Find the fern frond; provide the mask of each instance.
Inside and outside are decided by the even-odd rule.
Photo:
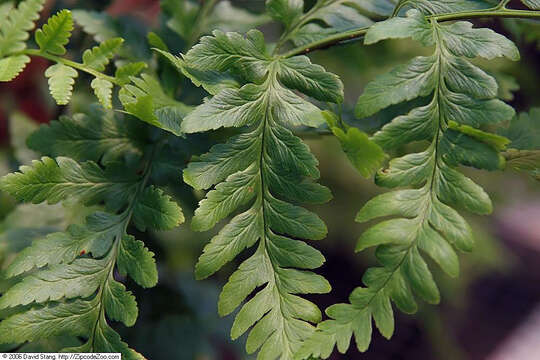
[[[252,256],[242,263],[223,288],[218,305],[219,312],[223,317],[241,306],[232,327],[231,336],[236,339],[251,328],[246,345],[248,353],[259,351],[259,359],[292,359],[302,340],[310,336],[314,329],[311,323],[319,322],[321,314],[317,306],[297,295],[328,292],[331,288],[325,279],[306,270],[318,268],[324,261],[322,254],[299,239],[319,240],[326,235],[326,226],[316,215],[294,204],[301,203],[324,203],[332,197],[328,189],[314,182],[319,176],[317,162],[305,144],[288,129],[292,126],[318,126],[324,122],[321,111],[291,90],[296,90],[318,99],[342,100],[342,84],[336,77],[317,65],[312,65],[306,57],[287,59],[273,59],[266,51],[262,34],[251,30],[244,38],[238,34],[215,31],[213,37],[206,37],[184,56],[187,65],[202,72],[242,71],[248,82],[239,89],[225,88],[188,115],[182,123],[182,131],[189,133],[206,131],[223,127],[239,127],[238,135],[232,136],[226,144],[214,145],[209,153],[190,163],[184,174],[185,182],[198,189],[208,189],[215,186],[200,203],[192,223],[194,230],[203,231],[212,228],[222,219],[243,209],[207,245],[196,267],[196,277],[202,279],[211,275],[246,249],[257,244]],[[251,294],[251,299],[240,306]],[[201,56],[212,53],[212,57]]]
[[[73,86],[78,75],[77,71],[71,67],[59,63],[49,67],[44,74],[48,79],[50,93],[56,101],[58,105],[65,105],[69,103],[73,90]]]
[[[25,55],[18,55],[16,56],[11,56],[4,58],[0,60],[0,82],[6,82],[10,81],[14,79],[23,71],[26,66],[30,61],[29,57]]]
[[[38,44],[41,50],[56,55],[63,55],[67,52],[64,46],[69,42],[73,28],[73,21],[71,13],[69,10],[64,9],[49,18],[48,22],[44,25],[42,29],[38,29],[35,34],[36,43]]]
[[[313,337],[306,341],[296,356],[298,360],[313,357],[329,358],[335,346],[343,354],[349,347],[351,338],[354,333],[357,347],[362,352],[367,350],[371,341],[373,320],[380,333],[389,339],[395,330],[392,302],[404,313],[416,313],[417,305],[413,293],[429,303],[438,303],[440,299],[439,291],[423,255],[429,256],[448,276],[455,277],[459,274],[458,258],[455,250],[470,251],[473,245],[472,233],[469,226],[453,207],[460,207],[477,214],[489,214],[492,209],[491,201],[483,189],[458,171],[460,164],[488,170],[500,169],[504,164],[500,151],[509,143],[505,138],[480,130],[486,125],[502,122],[513,117],[514,110],[496,98],[497,88],[494,79],[465,59],[476,57],[490,59],[501,56],[514,60],[520,57],[513,42],[487,29],[473,29],[470,23],[458,22],[448,25],[442,25],[433,20],[429,21],[418,11],[410,10],[405,18],[393,18],[373,26],[368,32],[365,41],[367,45],[384,39],[412,37],[426,45],[436,45],[433,56],[415,58],[411,62],[375,79],[359,99],[356,110],[359,117],[365,117],[394,104],[420,97],[430,97],[427,105],[413,109],[409,114],[399,116],[373,135],[372,140],[386,149],[392,149],[413,141],[425,140],[430,143],[424,151],[391,160],[388,168],[376,173],[376,184],[389,188],[413,187],[380,195],[369,201],[358,214],[356,221],[364,222],[383,217],[393,217],[368,229],[359,239],[356,251],[377,246],[376,256],[382,266],[368,269],[362,279],[364,286],[354,290],[349,299],[351,303],[333,305],[325,311],[331,319],[320,323]]]
[[[24,50],[26,47],[26,40],[30,37],[28,32],[34,28],[34,23],[39,17],[39,12],[42,10],[45,0],[25,0],[20,2],[17,8],[13,8],[8,12],[7,16],[0,29],[0,58],[10,54]]]
[[[128,347],[108,324],[108,319],[123,322],[127,327],[134,324],[138,314],[135,298],[121,283],[114,279],[115,269],[144,287],[155,287],[158,275],[153,253],[125,231],[132,222],[141,229],[169,230],[183,222],[182,210],[163,191],[149,184],[154,167],[153,160],[161,156],[163,142],[153,143],[139,135],[137,129],[142,123],[135,126],[94,107],[94,112],[89,115],[76,115],[40,128],[30,140],[31,146],[43,152],[57,152],[75,157],[80,160],[102,160],[104,168],[92,161],[80,162],[65,157],[51,158],[45,157],[29,166],[21,167],[20,172],[5,176],[0,181],[0,188],[21,200],[36,203],[44,202],[55,203],[75,198],[86,204],[105,203],[107,212],[97,211],[88,216],[83,224],[71,224],[65,232],[53,233],[44,238],[39,238],[20,253],[5,271],[6,277],[14,279],[15,284],[0,297],[0,309],[9,309],[9,314],[0,324],[0,343],[20,343],[64,335],[77,336],[87,340],[82,346],[63,350],[75,352],[120,352],[124,358],[141,360],[145,358]],[[128,154],[140,154],[144,149],[150,149],[135,166],[144,168],[140,175],[131,165],[136,158],[131,157],[130,163],[124,160]],[[115,136],[109,144],[107,135]]]
[[[166,51],[155,49],[153,49],[167,59],[177,70],[181,74],[191,80],[194,85],[202,87],[210,94],[215,95],[224,89],[231,88],[239,88],[241,80],[230,72],[210,71],[201,71],[188,65],[184,60]]]

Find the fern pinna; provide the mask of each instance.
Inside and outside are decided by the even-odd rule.
[[[139,232],[169,230],[184,222],[183,212],[162,187],[183,181],[198,191],[207,191],[190,221],[193,231],[208,231],[227,218],[231,218],[205,247],[194,270],[198,280],[207,278],[238,257],[244,259],[223,288],[217,305],[220,316],[236,313],[230,336],[234,339],[246,334],[246,350],[262,360],[328,358],[335,349],[346,353],[354,336],[359,351],[366,351],[371,342],[373,322],[383,336],[390,339],[394,331],[393,305],[405,313],[417,312],[417,297],[429,303],[439,303],[439,291],[425,258],[429,257],[453,278],[460,274],[456,250],[467,252],[473,249],[473,232],[456,208],[483,215],[492,212],[492,203],[484,190],[460,172],[460,165],[493,171],[511,167],[539,178],[539,145],[535,122],[538,110],[516,116],[514,110],[499,99],[496,79],[470,61],[474,58],[519,60],[518,50],[510,40],[488,29],[475,28],[463,19],[492,16],[538,18],[538,1],[522,0],[531,10],[509,10],[505,0],[495,6],[489,1],[457,0],[317,0],[310,8],[301,0],[266,0],[266,15],[257,16],[233,7],[229,1],[196,3],[163,1],[164,14],[171,15],[165,25],[186,42],[185,55],[173,56],[163,39],[151,32],[147,41],[156,54],[152,61],[141,62],[125,44],[106,15],[78,10],[60,10],[34,33],[35,49],[26,45],[45,0],[23,0],[16,7],[9,3],[0,6],[0,81],[12,81],[36,55],[52,62],[45,72],[51,94],[58,105],[69,105],[80,74],[90,76],[90,87],[99,102],[41,127],[27,139],[28,147],[45,156],[0,179],[0,188],[22,202],[54,204],[76,198],[89,214],[82,224],[74,221],[66,230],[36,240],[13,260],[4,273],[14,284],[0,298],[0,343],[20,343],[67,335],[79,338],[80,346],[62,350],[76,352],[121,352],[126,359],[143,359],[142,355],[128,347],[110,325],[113,320],[132,327],[139,315],[135,298],[123,283],[127,275],[144,288],[156,286],[158,275],[153,253],[132,235],[134,226]],[[330,283],[313,272],[325,262],[323,254],[304,241],[324,239],[328,231],[320,217],[301,206],[329,202],[332,191],[316,182],[320,176],[317,160],[296,133],[299,129],[308,133],[334,135],[358,172],[368,178],[375,172],[377,186],[400,189],[380,195],[366,203],[355,218],[360,222],[390,217],[369,228],[358,240],[357,252],[372,247],[381,266],[368,269],[347,303],[334,305],[325,310],[329,319],[322,321],[321,311],[305,296],[331,292]],[[329,110],[341,112],[345,93],[339,77],[312,63],[305,53],[364,37],[366,46],[387,39],[411,38],[433,49],[433,54],[416,58],[369,83],[357,102],[356,115],[361,120],[403,103],[412,110],[393,119],[371,137]],[[178,100],[178,88],[159,76],[163,63],[195,86],[203,88],[210,96],[191,107]],[[212,27],[228,28],[224,13],[241,14],[243,21],[238,27],[248,29],[273,19],[284,28],[275,44],[267,42],[260,31],[225,32]],[[77,24],[99,43],[81,53],[81,62],[69,60],[66,47]],[[412,142],[424,144],[423,151],[391,159],[385,169],[380,169],[388,154],[406,150]],[[199,136],[212,142],[225,135],[225,142],[212,145],[203,155],[188,139]]]

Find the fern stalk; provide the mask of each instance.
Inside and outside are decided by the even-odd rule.
[[[36,56],[44,58],[53,61],[57,63],[63,64],[73,68],[87,73],[97,78],[103,79],[115,84],[119,86],[123,85],[121,81],[114,77],[110,76],[77,62],[57,56],[46,53],[37,49],[27,49],[23,51],[22,50],[21,54],[32,56]]]
[[[152,164],[159,148],[163,144],[159,142],[151,146],[150,155],[149,155],[144,167],[142,178],[134,196],[128,205],[127,209],[119,216],[124,217],[118,225],[121,230],[117,235],[108,256],[111,259],[109,263],[108,274],[99,288],[96,298],[100,298],[99,305],[100,306],[99,315],[94,325],[91,338],[87,341],[92,345],[90,351],[95,352],[99,350],[95,348],[95,344],[94,343],[97,329],[103,326],[103,322],[106,326],[104,299],[104,291],[106,282],[114,277],[114,271],[120,244],[123,236],[127,231],[127,229],[132,219],[134,209],[137,204],[139,199],[147,185],[151,175]]]
[[[507,18],[536,19],[540,19],[540,11],[528,10],[522,10],[508,9],[503,7],[499,9],[495,8],[493,9],[468,11],[427,16],[432,19],[438,22],[442,22],[462,20],[478,18],[496,18],[494,17]],[[345,44],[350,42],[359,40],[365,36],[372,25],[340,33],[325,38],[293,49],[280,55],[284,58],[288,58],[303,54],[307,54],[314,51],[326,49],[336,45]]]

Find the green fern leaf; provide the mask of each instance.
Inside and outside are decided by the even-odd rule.
[[[6,82],[10,81],[14,79],[23,71],[26,66],[30,61],[29,57],[25,55],[20,55],[16,56],[11,56],[0,60],[0,82]]]
[[[338,123],[338,119],[336,115],[326,111],[324,115],[331,130],[339,141],[343,150],[351,163],[359,172],[363,176],[367,178],[372,176],[381,166],[383,162],[387,157],[379,145],[369,139],[368,135],[356,128],[350,127],[344,124],[344,129]]]
[[[267,10],[274,19],[283,23],[287,30],[287,35],[280,45],[287,40],[291,41],[297,46],[308,44],[339,33],[368,26],[374,23],[369,17],[387,17],[391,15],[395,4],[389,0],[370,1],[362,0],[348,0],[344,1],[322,0],[316,2],[308,11],[304,13],[304,1],[276,0],[267,1]]]
[[[68,104],[72,94],[75,79],[78,75],[76,70],[68,66],[59,63],[51,66],[46,70],[45,75],[49,80],[49,87],[51,94],[56,101],[58,105],[64,105]]]
[[[73,263],[66,265],[57,265],[31,275],[27,277],[22,281],[11,287],[7,293],[0,298],[0,308],[14,307],[20,305],[26,305],[34,302],[41,303],[49,301],[57,301],[63,299],[86,298],[94,294],[94,293],[107,276],[107,268],[105,265],[110,260],[106,258],[102,260],[86,259],[77,259]]]
[[[171,230],[184,222],[184,217],[180,207],[159,189],[152,187],[148,187],[142,195],[139,201],[134,209],[133,218],[135,224],[139,230],[144,231],[148,228],[155,230]]]
[[[138,307],[135,298],[131,292],[127,291],[123,284],[114,280],[108,280],[104,289],[104,306],[109,317],[113,320],[119,321],[130,327],[134,325],[138,316]]]
[[[73,28],[73,19],[70,11],[65,9],[64,9],[51,17],[42,29],[38,29],[35,34],[36,43],[38,44],[41,50],[56,55],[63,55],[67,52],[64,46],[69,42]]]
[[[259,359],[291,359],[302,341],[313,332],[312,324],[320,321],[321,313],[315,305],[299,296],[303,294],[328,292],[331,288],[325,279],[308,271],[321,266],[324,261],[322,254],[302,241],[292,239],[322,239],[326,234],[326,226],[316,215],[292,203],[325,203],[331,196],[329,190],[313,182],[319,177],[316,160],[305,145],[287,128],[293,126],[320,126],[324,121],[321,111],[291,90],[297,90],[315,98],[329,98],[337,102],[342,100],[342,85],[336,77],[303,57],[286,60],[271,58],[266,51],[261,33],[252,30],[245,37],[232,33],[226,34],[216,31],[213,37],[206,37],[184,57],[188,66],[205,73],[242,71],[248,83],[240,88],[224,88],[188,115],[182,123],[182,130],[187,133],[206,131],[223,127],[239,127],[239,134],[231,137],[226,144],[215,145],[209,152],[190,164],[184,172],[185,181],[199,190],[214,187],[201,202],[193,217],[192,227],[199,231],[208,230],[230,214],[234,217],[205,248],[196,268],[196,278],[207,278],[246,249],[257,244],[256,249],[231,277],[221,293],[218,308],[223,317],[241,306],[230,332],[234,340],[251,328],[246,345],[248,353],[259,351]],[[201,55],[211,53],[217,54],[210,58]],[[251,299],[242,305],[253,292]],[[288,331],[295,328],[294,334]]]
[[[184,60],[166,51],[155,49],[153,50],[156,51],[167,59],[172,65],[176,67],[177,71],[191,80],[195,86],[201,86],[210,94],[215,95],[225,88],[240,88],[239,81],[232,74],[215,71],[201,71],[195,68],[190,67]]]
[[[139,122],[127,121],[120,115],[111,111],[105,111],[102,107],[94,105],[85,113],[76,114],[71,117],[63,116],[58,120],[43,125],[28,138],[27,143],[30,148],[47,156],[56,157],[67,154],[76,161],[99,161],[104,164],[120,161],[125,156],[142,156],[146,140],[144,134],[146,130],[144,125]]]
[[[124,65],[117,68],[115,74],[115,78],[123,85],[127,84],[131,82],[131,78],[140,74],[143,70],[147,68],[146,63],[140,62],[130,63]]]
[[[540,150],[522,150],[510,149],[502,155],[506,160],[506,167],[514,170],[528,173],[530,176],[540,182]]]
[[[121,273],[127,274],[138,284],[143,287],[148,288],[153,287],[157,284],[158,278],[157,270],[154,258],[154,254],[147,249],[141,241],[135,240],[135,238],[131,236],[124,236],[120,243],[118,257],[118,267]]]
[[[6,2],[1,4],[0,5],[0,22],[3,23],[7,18],[12,9],[13,9],[14,5],[12,2]]]
[[[97,348],[106,353],[122,353],[122,359],[133,360],[146,360],[143,356],[132,349],[128,348],[127,344],[121,341],[120,337],[107,323],[103,316],[98,318],[96,330],[92,338],[88,340],[88,342],[80,347],[63,349],[65,352],[74,353],[95,353]]]
[[[83,54],[83,64],[89,67],[98,71],[104,71],[106,66],[108,65],[110,61],[116,54],[122,45],[124,41],[122,38],[113,38],[105,41],[99,45],[87,50]]]
[[[329,36],[357,28],[362,28],[370,25],[374,22],[369,19],[365,10],[366,1],[352,0],[347,1],[322,1],[317,4],[315,9],[312,9],[304,15],[305,19],[297,31],[293,32],[290,37],[294,44],[298,46],[317,41]],[[372,10],[376,10],[384,13],[384,17],[390,15],[394,4],[387,0],[380,0],[379,6],[371,7]]]
[[[1,189],[8,192],[20,200],[37,204],[46,201],[50,204],[58,203],[69,197],[79,197],[87,204],[97,203],[106,199],[115,204],[114,207],[121,206],[130,190],[136,185],[138,180],[137,176],[123,174],[119,171],[112,170],[106,171],[93,162],[88,162],[80,164],[69,158],[60,157],[55,160],[44,156],[40,161],[35,160],[31,166],[21,166],[20,173],[9,174],[1,179],[0,184]]]
[[[112,109],[112,94],[113,84],[109,81],[104,79],[96,78],[91,82],[91,86],[95,94],[99,101],[103,106],[104,108],[108,109]]]
[[[356,251],[377,246],[375,254],[382,267],[368,269],[362,279],[364,286],[354,290],[349,299],[350,304],[336,304],[325,311],[331,319],[320,323],[314,335],[304,343],[296,356],[297,360],[312,357],[329,358],[335,346],[342,353],[346,352],[354,334],[358,351],[366,351],[371,341],[373,320],[380,333],[389,339],[394,331],[393,303],[404,313],[415,313],[417,306],[413,293],[429,303],[438,303],[440,299],[439,289],[423,256],[428,255],[448,276],[455,277],[460,273],[456,250],[470,251],[473,245],[471,228],[452,206],[459,206],[476,214],[489,214],[492,209],[491,201],[483,189],[458,171],[460,164],[488,170],[500,169],[504,162],[500,152],[508,143],[508,139],[480,130],[483,126],[504,121],[513,117],[515,110],[495,98],[498,88],[484,89],[494,84],[494,80],[462,57],[483,57],[491,59],[502,55],[514,61],[519,58],[516,47],[508,40],[488,29],[473,29],[470,23],[458,22],[448,25],[441,25],[434,21],[428,22],[417,10],[410,10],[405,18],[393,18],[374,25],[368,32],[365,43],[372,43],[388,38],[412,37],[426,45],[435,45],[434,56],[416,58],[407,64],[375,79],[359,99],[356,110],[358,116],[365,117],[391,105],[421,97],[431,97],[429,104],[411,110],[409,114],[396,117],[373,136],[372,140],[385,149],[392,149],[413,141],[426,140],[430,143],[425,151],[407,155],[390,161],[388,168],[378,172],[376,176],[377,184],[391,188],[408,186],[413,189],[398,190],[378,196],[368,202],[358,214],[356,221],[364,222],[383,217],[394,217],[369,228],[358,240]]]
[[[535,179],[540,181],[540,116],[540,109],[534,108],[528,113],[521,113],[512,120],[507,128],[500,129],[498,133],[505,136],[509,139],[511,149],[503,153],[506,163],[506,167],[518,171],[522,171],[527,173]]]
[[[131,77],[133,85],[125,85],[120,91],[119,97],[127,113],[131,114],[143,121],[177,135],[181,134],[180,124],[183,118],[191,111],[190,107],[167,96],[156,79],[147,74],[143,74],[140,78]]]
[[[28,32],[34,28],[34,23],[39,17],[39,12],[42,10],[45,0],[26,0],[21,2],[16,9],[11,9],[7,15],[7,17],[0,30],[0,58],[10,54],[24,50],[26,47],[26,40],[30,37]]]
[[[281,22],[288,28],[302,15],[304,8],[304,0],[266,0],[266,6],[267,10],[270,16],[276,20]]]
[[[99,307],[96,306],[98,302],[96,298],[94,301],[90,301],[76,300],[72,302],[41,308],[36,308],[12,316],[4,320],[0,324],[0,338],[3,343],[22,343],[26,341],[33,341],[42,338],[68,334],[81,336],[86,334],[88,330],[92,328],[98,317]]]
[[[266,69],[271,59],[266,50],[264,40],[262,33],[255,31],[249,31],[245,38],[241,35],[237,33],[225,33],[217,30],[213,32],[213,36],[207,36],[202,38],[199,44],[194,46],[184,57],[186,62],[190,67],[206,72],[210,70],[220,72],[227,72],[232,70],[234,73],[241,74],[249,79],[262,79],[266,73]]]
[[[506,128],[502,128],[497,132],[501,135],[507,138],[511,141],[510,146],[512,148],[520,150],[540,150],[540,108],[532,108],[529,113],[524,112],[519,114],[519,116],[514,117]]]
[[[10,277],[14,277],[30,271],[34,269],[40,269],[48,265],[69,264],[82,254],[91,254],[97,258],[103,257],[107,253],[111,246],[117,231],[122,230],[117,225],[119,218],[112,216],[107,213],[97,212],[87,217],[85,225],[70,225],[66,232],[60,232],[51,234],[44,238],[37,239],[32,245],[26,248],[15,258],[6,271],[6,275]]]

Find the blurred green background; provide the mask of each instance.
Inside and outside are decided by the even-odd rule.
[[[377,333],[367,354],[359,354],[353,350],[345,355],[334,354],[333,359],[437,359],[446,360],[507,359],[520,360],[520,357],[496,357],[508,350],[515,333],[525,325],[540,340],[540,317],[533,316],[540,306],[540,185],[526,175],[509,172],[490,173],[466,169],[491,195],[496,210],[491,217],[468,216],[477,238],[474,253],[462,256],[462,270],[459,279],[451,279],[439,271],[435,273],[443,294],[440,306],[423,304],[418,315],[410,316],[397,313],[397,330],[391,341],[386,341]],[[127,286],[135,292],[140,308],[140,316],[136,326],[128,329],[113,323],[126,342],[150,359],[223,360],[246,359],[242,342],[232,342],[228,335],[233,317],[218,318],[216,304],[220,289],[241,259],[235,261],[209,280],[195,282],[193,274],[194,265],[205,244],[214,233],[195,233],[189,230],[189,219],[202,195],[181,184],[181,168],[169,190],[183,206],[188,217],[188,223],[173,231],[147,234],[132,232],[157,254],[161,283],[154,289],[142,290],[128,281]],[[195,30],[184,0],[118,0],[112,1],[58,0],[48,2],[43,18],[61,8],[93,10],[94,21],[101,21],[90,35],[78,28],[69,48],[69,56],[79,61],[83,50],[93,45],[104,30],[110,29],[127,40],[124,57],[150,62],[169,93],[191,105],[197,105],[205,95],[152,53],[145,35],[150,31],[156,32],[173,52],[178,53],[192,45],[198,37],[214,28],[244,32],[253,26],[259,26],[270,41],[279,35],[279,27],[259,15],[264,9],[264,0],[222,1],[220,11],[212,13]],[[383,190],[360,176],[348,162],[335,138],[308,134],[306,140],[320,161],[321,183],[332,188],[334,199],[330,203],[312,208],[328,223],[329,237],[315,245],[325,254],[328,262],[319,270],[333,285],[332,293],[310,297],[323,309],[333,303],[346,301],[349,293],[358,285],[365,269],[376,262],[371,251],[354,255],[355,242],[366,226],[354,223],[355,214],[366,201]],[[85,111],[93,100],[87,81],[79,81],[72,104],[58,109],[49,97],[43,73],[48,64],[44,59],[33,59],[32,63],[15,82],[0,85],[0,174],[5,174],[40,156],[26,147],[25,138],[42,123],[46,123],[61,115]],[[391,108],[372,118],[360,121],[352,118],[351,109],[368,81],[410,58],[430,51],[410,41],[390,41],[366,48],[359,42],[312,53],[312,59],[340,76],[345,83],[346,103],[342,111],[348,123],[370,133],[378,129],[403,108]],[[522,55],[522,62],[492,61],[481,64],[500,82],[502,97],[522,113],[540,105],[540,24],[510,20],[477,20],[477,24],[490,27],[511,38],[519,45]],[[5,268],[16,253],[39,237],[82,219],[86,213],[77,204],[47,205],[19,205],[5,194],[0,194],[0,267]],[[6,351],[54,351],[77,340],[69,338],[59,338],[0,349]],[[190,147],[183,162],[205,150],[212,141],[219,141],[221,134],[196,136],[189,140]],[[516,346],[532,351],[540,346],[540,341],[528,342],[522,335]],[[0,279],[0,293],[11,285]],[[527,130],[538,139],[539,126]],[[533,122],[540,123],[540,118],[531,118]]]

